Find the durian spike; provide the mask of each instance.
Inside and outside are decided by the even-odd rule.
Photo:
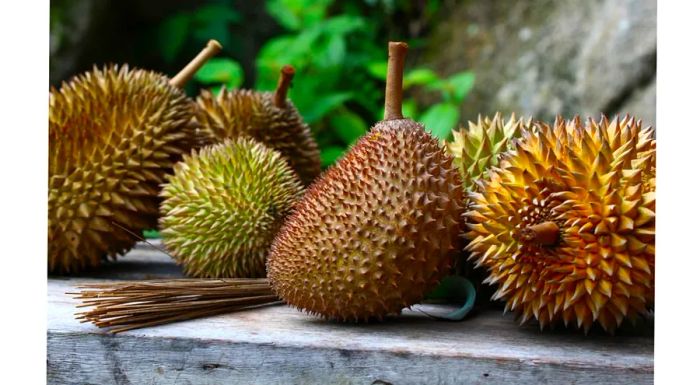
[[[385,97],[385,103],[384,120],[388,120],[403,119],[402,110],[403,76],[405,57],[409,46],[404,42],[389,42],[388,49],[389,54],[386,80]]]
[[[100,328],[109,328],[109,332],[114,333],[186,320],[279,304],[283,303],[272,291],[267,279],[183,279],[84,284],[76,287],[81,291],[66,293],[83,302],[77,308],[92,307],[87,311],[76,313],[76,318],[82,322],[90,322]]]
[[[169,81],[170,84],[179,88],[183,88],[185,85],[204,64],[211,58],[219,53],[222,48],[221,44],[217,41],[212,39],[207,44],[197,56],[193,59],[177,74]]]
[[[295,73],[295,69],[291,65],[286,65],[281,69],[277,87],[274,94],[274,105],[279,108],[284,108],[286,105],[287,94],[290,87]]]

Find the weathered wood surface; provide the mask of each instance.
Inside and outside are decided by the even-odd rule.
[[[491,384],[511,383],[526,384],[651,384],[653,380],[653,322],[647,322],[624,330],[613,337],[595,332],[588,336],[567,330],[541,331],[534,325],[519,326],[511,317],[493,309],[482,309],[464,322],[441,322],[432,320],[420,312],[408,310],[400,317],[384,323],[353,325],[325,322],[283,305],[111,335],[88,324],[81,324],[73,318],[76,301],[66,294],[77,283],[96,280],[90,277],[64,279],[51,277],[48,286],[48,382],[55,384],[224,384]],[[179,269],[157,253],[139,247],[127,257],[92,276],[133,279],[179,276]],[[135,267],[146,273],[135,273]],[[426,305],[424,309],[438,311]]]

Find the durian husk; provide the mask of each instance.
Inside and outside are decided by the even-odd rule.
[[[461,127],[457,130],[452,131],[453,139],[445,144],[448,151],[453,155],[455,165],[459,171],[463,181],[465,192],[474,189],[474,180],[480,177],[486,169],[497,165],[501,154],[511,148],[512,139],[520,137],[523,130],[531,130],[533,126],[532,119],[524,120],[521,116],[517,121],[514,112],[507,121],[503,120],[501,113],[497,112],[493,118],[479,116],[476,123],[469,121],[467,127]]]
[[[210,278],[249,278],[265,276],[265,260],[273,238],[303,191],[301,181],[280,154],[247,137],[240,137],[234,140],[225,140],[220,144],[209,146],[184,157],[183,161],[175,165],[174,172],[160,194],[162,198],[160,225],[164,246],[182,267],[188,276]]]
[[[193,107],[182,90],[170,84],[167,77],[154,72],[115,65],[86,72],[63,84],[59,90],[51,89],[49,99],[49,151],[48,270],[53,273],[75,273],[85,269],[97,267],[103,258],[122,254],[132,247],[137,239],[132,233],[157,226],[159,184],[165,182],[165,176],[180,157],[193,146],[194,126],[190,123]]]
[[[622,118],[581,121],[578,117],[571,120],[557,119],[553,125],[538,123],[535,131],[527,131],[502,158],[498,166],[490,169],[469,196],[470,203],[467,214],[470,259],[489,270],[488,282],[499,288],[492,298],[506,300],[506,310],[518,313],[523,324],[534,317],[542,328],[562,323],[589,330],[595,323],[611,333],[626,319],[635,319],[647,313],[654,303],[655,231],[655,143],[653,127],[642,128],[642,122],[626,115]]]
[[[267,265],[268,276],[275,292],[289,304],[310,313],[341,321],[366,321],[400,313],[402,308],[419,302],[450,269],[459,240],[464,197],[458,172],[452,166],[453,158],[418,124],[406,118],[381,121],[339,161],[311,185],[279,232],[273,243]]]
[[[446,150],[454,156],[454,164],[460,174],[466,195],[475,188],[475,181],[482,177],[487,169],[497,165],[502,154],[512,148],[512,140],[520,137],[523,130],[531,130],[535,127],[531,119],[516,118],[513,112],[507,122],[498,111],[493,117],[483,117],[479,115],[476,122],[469,121],[467,126],[452,131],[452,140],[445,143]],[[473,281],[477,289],[477,304],[482,305],[490,305],[490,297],[493,293],[493,288],[481,283],[487,276],[484,269],[479,269],[463,260],[458,260],[456,273],[469,278]]]
[[[291,101],[284,98],[280,107],[276,104],[274,92],[262,92],[242,89],[229,91],[223,87],[215,97],[209,90],[203,90],[196,100],[197,105],[196,118],[200,126],[199,136],[202,143],[207,144],[215,143],[225,139],[243,136],[250,137],[275,150],[279,151],[306,186],[321,173],[319,149],[311,131]]]

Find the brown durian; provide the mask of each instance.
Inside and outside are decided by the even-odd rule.
[[[160,228],[165,247],[183,268],[188,276],[212,278],[249,278],[265,276],[265,261],[273,238],[303,191],[301,182],[279,153],[247,137],[240,137],[234,140],[227,139],[222,143],[205,147],[191,154],[175,165],[174,174],[168,177],[168,182],[162,189]]]
[[[553,125],[538,123],[536,130],[523,132],[523,137],[514,142],[513,149],[505,154],[498,166],[490,169],[471,195],[467,216],[470,259],[489,270],[488,283],[497,285],[498,289],[493,298],[506,300],[506,309],[518,313],[523,323],[533,318],[543,327],[560,323],[572,324],[587,331],[596,323],[611,333],[627,318],[635,319],[654,305],[655,228],[655,141],[652,127],[645,128],[631,117],[609,120],[603,117],[598,123],[591,119],[584,123],[578,118],[568,121],[558,118]]]
[[[310,186],[274,240],[268,259],[267,272],[274,291],[290,305],[325,318],[346,321],[366,321],[400,313],[401,309],[421,301],[450,269],[458,246],[464,198],[458,171],[452,166],[453,159],[421,125],[402,116],[401,105],[403,63],[407,44],[391,42],[389,46],[389,68],[387,77],[385,119],[377,124],[335,165],[329,169]]]
[[[158,73],[140,69],[130,69],[127,65],[98,68],[78,76],[63,84],[59,90],[51,89],[49,99],[49,151],[48,270],[53,273],[75,273],[85,269],[97,267],[103,258],[112,258],[127,251],[136,243],[137,235],[144,229],[157,227],[159,184],[165,182],[165,175],[171,171],[173,164],[194,145],[195,129],[191,122],[193,114],[193,103],[187,99],[181,88],[197,69],[221,48],[217,42],[210,41],[206,48],[180,73],[171,80]]]
[[[285,66],[281,72],[279,83],[275,92],[261,92],[243,89],[230,91],[222,87],[218,95],[214,96],[209,90],[203,90],[196,100],[197,104],[196,116],[201,129],[201,140],[205,143],[215,143],[227,138],[235,138],[239,136],[248,136],[275,150],[279,151],[301,178],[302,182],[307,185],[320,174],[320,153],[316,142],[309,128],[291,101],[286,96],[294,74],[294,69],[290,66]]]

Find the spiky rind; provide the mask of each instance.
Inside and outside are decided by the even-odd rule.
[[[520,313],[522,323],[535,317],[542,327],[562,322],[588,330],[595,322],[611,333],[626,317],[635,318],[653,305],[654,296],[655,234],[655,195],[653,181],[655,177],[655,144],[652,127],[643,129],[640,121],[625,117],[620,119],[581,122],[578,118],[568,121],[557,118],[553,126],[538,123],[535,132],[526,132],[503,157],[499,166],[489,170],[486,177],[477,183],[476,191],[470,194],[471,205],[467,213],[470,258],[489,270],[488,282],[499,286],[493,298],[506,300],[506,309]],[[528,240],[521,235],[535,224],[550,224],[555,223],[559,230],[557,242],[550,246]]]
[[[201,127],[201,138],[206,143],[214,143],[227,138],[234,138],[244,135],[254,138],[270,148],[279,151],[297,173],[304,184],[308,184],[320,174],[320,153],[309,127],[304,121],[292,103],[287,99],[285,108],[279,108],[274,103],[274,94],[269,92],[260,92],[248,90],[240,90],[228,91],[223,87],[217,96],[206,90],[202,91],[196,100],[198,107],[196,113],[197,120]]]
[[[467,128],[462,128],[452,131],[454,140],[446,143],[446,148],[454,156],[455,164],[459,171],[463,181],[465,192],[474,189],[474,181],[481,176],[487,168],[497,165],[500,155],[511,147],[512,139],[520,137],[523,130],[531,130],[533,126],[532,119],[525,120],[521,117],[517,121],[513,113],[507,122],[502,118],[500,113],[496,113],[493,118],[479,116],[476,124],[470,121]]]
[[[194,127],[189,123],[192,115],[192,105],[181,90],[170,85],[166,77],[154,72],[130,68],[124,65],[98,68],[75,77],[57,90],[51,89],[49,100],[49,186],[48,209],[48,271],[55,273],[73,273],[98,266],[104,257],[115,257],[131,248],[138,239],[123,229],[136,233],[157,226],[159,184],[165,182],[165,174],[171,171],[173,164],[193,146]]]
[[[183,161],[175,165],[175,171],[161,192],[162,197],[160,227],[165,247],[182,266],[188,276],[216,278],[265,277],[265,260],[272,240],[294,203],[302,194],[303,188],[299,179],[277,151],[269,149],[250,138],[241,137],[235,140],[226,140],[219,144],[206,147],[185,157]]]
[[[267,266],[268,276],[276,293],[290,305],[327,318],[345,321],[365,321],[399,313],[401,309],[420,301],[449,270],[459,239],[464,198],[458,171],[453,168],[451,156],[418,124],[409,120],[381,121],[337,163],[311,185],[273,242]]]

